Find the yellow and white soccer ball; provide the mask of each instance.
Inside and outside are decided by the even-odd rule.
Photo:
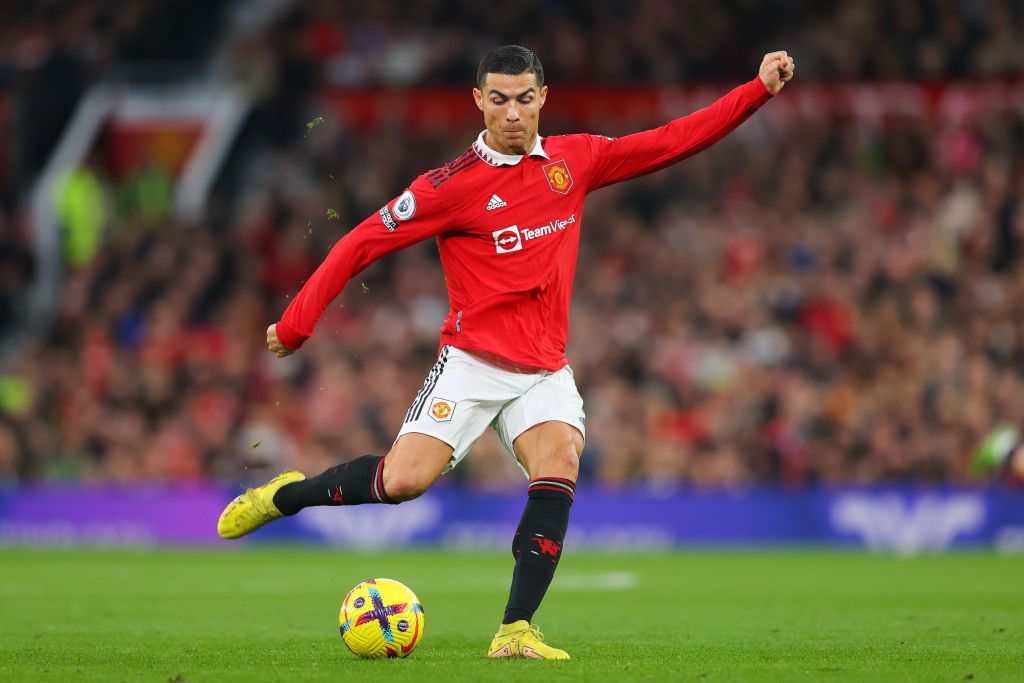
[[[340,632],[345,643],[354,654],[362,658],[407,657],[422,639],[425,624],[423,607],[417,596],[406,585],[391,579],[379,578],[365,581],[354,587],[344,599],[339,616]]]

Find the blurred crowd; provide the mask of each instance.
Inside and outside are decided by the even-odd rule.
[[[434,82],[471,82],[480,56],[495,44],[517,43],[542,52],[550,78],[559,82],[673,83],[682,80],[733,79],[746,74],[765,52],[782,49],[799,56],[801,78],[825,79],[840,78],[927,79],[1014,75],[1024,68],[1024,46],[1018,38],[1024,28],[1024,6],[1011,0],[847,0],[821,3],[815,0],[521,0],[514,2],[482,2],[478,0],[417,0],[399,3],[368,3],[355,0],[298,0],[282,26],[284,39],[296,50],[323,65],[323,77],[335,84]]]
[[[801,79],[941,79],[1016,76],[1024,69],[1024,4],[1010,0],[846,0],[834,4],[805,0],[601,0],[418,0],[370,3],[354,0],[267,0],[247,4],[279,6],[277,17],[266,30],[250,34],[233,47],[240,70],[271,66],[266,79],[278,91],[289,93],[314,85],[349,86],[387,84],[472,82],[479,59],[494,45],[513,42],[541,51],[551,81],[626,84],[732,80],[744,76],[766,51],[785,49],[799,58]],[[0,130],[19,130],[0,146],[0,204],[10,213],[18,190],[17,177],[28,178],[42,166],[85,88],[100,78],[196,74],[196,65],[220,46],[230,14],[245,15],[242,0],[40,0],[29,3],[0,3]]]
[[[257,480],[288,466],[311,473],[360,454],[386,452],[437,353],[437,330],[448,307],[434,244],[420,244],[374,265],[349,284],[299,354],[278,360],[265,348],[265,331],[338,238],[425,171],[461,154],[478,131],[409,133],[384,125],[372,135],[350,130],[331,117],[307,128],[308,106],[326,88],[377,82],[471,82],[480,50],[508,40],[537,46],[553,87],[560,81],[667,82],[696,78],[732,81],[748,78],[765,50],[782,46],[798,57],[801,78],[921,78],[1005,75],[1022,71],[1021,8],[1012,2],[658,2],[522,2],[498,4],[429,0],[400,4],[296,1],[261,41],[240,45],[238,56],[266,89],[251,126],[283,126],[259,185],[213,202],[203,221],[181,226],[167,209],[147,214],[97,169],[93,177],[111,210],[103,248],[67,266],[58,320],[49,337],[0,375],[0,480]],[[586,205],[568,355],[586,403],[588,434],[582,477],[600,483],[731,487],[764,481],[799,486],[813,483],[966,480],[971,450],[995,423],[1024,424],[1024,326],[1020,315],[1024,238],[1024,115],[1009,113],[956,122],[902,117],[875,123],[807,111],[794,120],[757,116],[725,142],[669,170],[595,193]],[[522,476],[490,433],[449,478],[502,487]],[[0,289],[30,272],[23,240],[1,230]],[[0,40],[0,83],[15,51]],[[17,200],[0,219],[13,226]]]
[[[225,0],[39,0],[31,2],[0,2],[0,336],[9,332],[24,307],[23,291],[33,276],[28,195],[90,84],[105,78],[128,78],[142,74],[149,78],[195,72],[197,62],[209,55],[222,28]]]
[[[777,128],[757,118],[720,145],[665,172],[600,191],[587,202],[568,353],[588,409],[584,476],[610,485],[638,481],[723,486],[768,481],[791,483],[963,479],[972,447],[994,423],[1024,419],[1024,326],[1017,314],[1024,292],[1021,262],[1024,117],[1001,115],[946,129],[919,119],[896,120],[877,128],[812,115]],[[48,342],[19,362],[21,408],[3,420],[0,468],[5,477],[136,480],[257,477],[286,466],[313,472],[357,454],[386,451],[435,355],[438,327],[448,307],[433,243],[418,245],[372,267],[352,281],[300,353],[281,361],[265,350],[265,330],[338,237],[402,188],[417,170],[436,166],[470,140],[353,136],[329,120],[279,159],[267,191],[248,195],[223,232],[169,224],[123,230],[92,260],[67,274],[59,322]],[[521,476],[489,435],[453,476],[488,485]],[[368,160],[357,168],[343,159],[355,157]]]
[[[176,64],[178,72],[208,54],[221,25],[224,0],[38,0],[31,2],[0,2],[0,96],[8,95],[6,107],[11,131],[19,132],[9,137],[11,187],[0,181],[0,199],[9,211],[20,187],[13,181],[30,178],[41,169],[82,94],[91,83],[120,70],[122,77],[131,72],[170,68]]]

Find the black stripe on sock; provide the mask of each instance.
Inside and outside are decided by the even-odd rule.
[[[388,496],[384,487],[383,474],[385,463],[385,458],[381,458],[375,475],[373,487],[377,503],[393,504],[396,502]]]
[[[546,494],[567,496],[570,501],[574,498],[575,488],[575,483],[568,479],[560,478],[542,478],[531,481],[528,488],[528,494]]]
[[[541,477],[530,482],[531,486],[538,483],[545,482],[561,484],[569,488],[574,491],[576,487],[575,481],[566,478],[552,477]]]

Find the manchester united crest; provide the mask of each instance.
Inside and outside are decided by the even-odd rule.
[[[430,406],[429,412],[431,417],[437,422],[446,422],[451,421],[457,403],[446,399],[435,397]]]
[[[543,165],[543,169],[550,187],[553,191],[562,194],[568,194],[573,184],[573,180],[566,163],[563,159]]]

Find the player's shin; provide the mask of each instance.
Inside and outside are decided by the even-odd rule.
[[[534,613],[539,606],[553,577],[560,557],[576,483],[568,479],[546,477],[534,480],[530,483],[527,503],[514,539],[512,548],[515,559],[515,565],[509,599],[503,620],[504,625],[521,620],[531,621]]]
[[[371,503],[393,504],[397,502],[386,496],[383,481],[384,456],[365,455],[331,468],[317,476],[283,486],[274,494],[273,503],[284,515],[291,515],[306,507],[328,505],[355,505]]]

